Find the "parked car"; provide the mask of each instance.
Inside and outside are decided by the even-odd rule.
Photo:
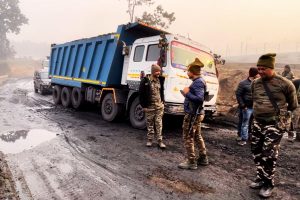
[[[44,70],[34,71],[34,79],[33,77],[34,83],[34,89],[35,93],[38,93],[38,91],[43,95],[49,93],[53,92],[52,91],[51,81],[48,74],[48,71]]]

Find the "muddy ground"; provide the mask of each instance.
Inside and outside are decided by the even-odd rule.
[[[223,125],[221,118],[217,118],[215,122],[203,123],[203,134],[205,138],[211,165],[205,167],[200,167],[194,171],[181,170],[176,167],[184,158],[181,134],[182,117],[165,116],[164,123],[164,135],[167,149],[163,151],[156,147],[150,148],[145,147],[146,132],[131,128],[128,121],[124,120],[118,123],[109,123],[102,120],[96,107],[89,107],[82,111],[77,111],[53,105],[51,96],[42,96],[33,92],[32,79],[8,79],[0,88],[0,123],[1,127],[0,138],[0,150],[5,153],[5,159],[0,159],[1,167],[1,199],[166,199],[258,199],[257,192],[249,189],[248,185],[255,177],[255,169],[250,153],[250,146],[239,147],[235,141],[236,131],[234,127]],[[275,181],[277,185],[273,199],[300,199],[300,142],[290,143],[283,138]],[[3,178],[7,184],[2,183]]]

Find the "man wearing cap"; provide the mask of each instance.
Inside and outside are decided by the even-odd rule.
[[[239,124],[238,131],[240,134],[240,138],[239,136],[238,140],[241,140],[237,143],[242,146],[246,144],[248,140],[249,135],[248,135],[250,120],[251,117],[253,112],[253,105],[251,89],[251,83],[252,83],[254,79],[259,77],[258,71],[256,67],[251,67],[249,70],[249,76],[244,80],[240,82],[237,88],[236,93],[236,98],[238,102],[239,106],[240,113],[239,116],[240,123]]]
[[[139,90],[139,96],[140,104],[143,108],[146,115],[147,132],[147,141],[146,146],[151,148],[154,137],[155,132],[159,147],[163,149],[167,147],[162,140],[162,119],[164,111],[164,77],[161,76],[161,67],[155,63],[151,67],[151,76],[150,74],[146,76],[141,80]]]
[[[181,92],[185,97],[184,104],[184,108],[185,114],[183,122],[183,134],[184,146],[186,150],[187,154],[187,160],[179,164],[178,167],[182,169],[189,169],[193,170],[197,169],[197,165],[208,165],[208,161],[206,149],[205,144],[203,138],[201,134],[201,122],[204,118],[203,103],[204,99],[204,95],[206,91],[206,84],[204,80],[200,75],[200,69],[205,66],[197,57],[194,62],[189,65],[187,74],[189,78],[193,81],[190,87],[184,88]],[[197,143],[199,148],[199,156],[196,160],[195,150],[195,143]]]
[[[292,71],[290,66],[289,65],[285,65],[284,68],[284,70],[281,75],[286,78],[292,81],[295,77],[293,72]]]
[[[254,119],[251,142],[251,149],[256,167],[257,176],[255,181],[251,183],[250,187],[253,189],[260,189],[259,195],[266,198],[271,196],[274,186],[274,174],[279,150],[280,142],[284,133],[288,127],[290,120],[288,116],[290,111],[292,111],[298,107],[296,92],[295,88],[291,81],[276,74],[274,70],[276,54],[271,53],[263,55],[258,59],[257,68],[261,78],[254,80],[251,87],[252,90],[253,100]]]

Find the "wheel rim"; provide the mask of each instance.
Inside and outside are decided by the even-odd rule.
[[[106,114],[111,114],[113,109],[113,104],[111,99],[107,99],[105,102],[104,110]]]
[[[134,114],[135,112],[134,116],[137,121],[142,121],[144,117],[144,112],[142,107],[140,106],[142,105],[137,105],[139,106],[136,106],[135,110]]]

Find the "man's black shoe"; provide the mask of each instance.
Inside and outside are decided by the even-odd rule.
[[[265,186],[263,187],[262,187],[259,193],[260,196],[266,198],[270,197],[272,195],[274,187],[272,186]]]
[[[249,185],[250,188],[255,189],[261,189],[263,187],[264,183],[265,182],[261,181],[258,180],[253,182]]]

